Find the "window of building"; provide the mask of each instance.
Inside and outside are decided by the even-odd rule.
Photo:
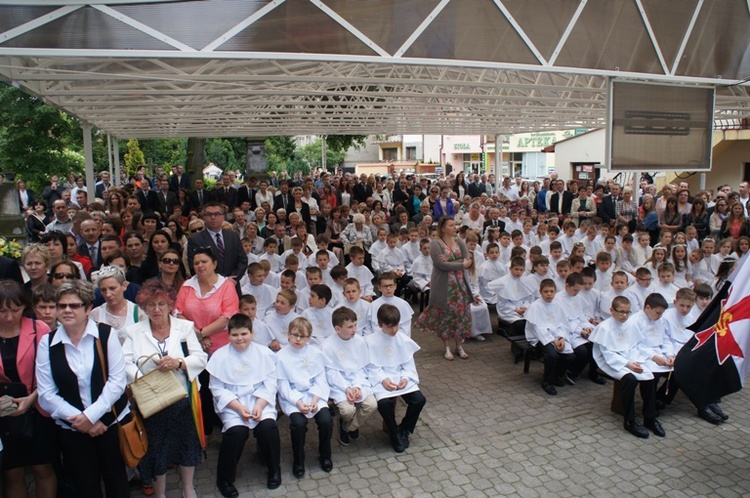
[[[409,160],[415,160],[417,159],[416,155],[416,147],[406,147],[406,159]]]
[[[383,156],[383,160],[386,161],[397,161],[398,159],[398,149],[394,147],[395,148],[383,148],[382,150]]]

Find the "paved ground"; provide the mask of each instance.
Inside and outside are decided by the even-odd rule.
[[[261,496],[312,497],[322,496],[467,497],[500,496],[527,497],[624,496],[747,496],[750,492],[750,413],[747,409],[750,391],[743,391],[725,399],[723,405],[731,420],[717,428],[697,418],[692,407],[681,393],[672,407],[660,417],[668,437],[640,440],[622,430],[622,419],[608,410],[613,385],[599,386],[584,379],[574,386],[560,388],[557,397],[547,396],[540,388],[542,364],[534,361],[529,375],[523,375],[522,364],[514,365],[507,340],[496,335],[483,342],[470,341],[466,346],[470,360],[444,361],[439,341],[433,337],[414,337],[423,349],[416,354],[422,389],[428,401],[408,450],[399,456],[393,452],[383,431],[378,413],[369,420],[359,440],[346,447],[334,441],[334,470],[328,475],[316,466],[313,426],[308,434],[308,473],[301,481],[292,476],[287,417],[280,418],[282,445],[282,487],[271,492],[265,488],[265,470],[259,463],[252,438],[247,446],[236,485],[242,497]],[[220,496],[215,489],[215,470],[219,439],[216,435],[209,446],[208,459],[196,472],[196,487],[200,497]],[[176,489],[177,475],[171,470],[168,488]],[[180,496],[178,491],[169,491],[170,498]]]

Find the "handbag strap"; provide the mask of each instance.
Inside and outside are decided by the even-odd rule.
[[[162,359],[162,355],[158,352],[155,353],[150,354],[152,355],[145,355],[141,356],[136,360],[135,364],[138,370],[136,373],[136,380],[137,378],[139,373],[143,374],[141,367],[144,365],[149,361],[155,356]],[[138,362],[145,358],[145,360],[141,363]]]
[[[98,357],[100,361],[104,383],[106,385],[108,378],[105,365],[103,349],[99,338],[95,338],[95,343]],[[112,410],[113,415],[119,428],[120,422],[113,403]]]

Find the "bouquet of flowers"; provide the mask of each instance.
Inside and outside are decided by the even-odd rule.
[[[20,259],[22,252],[22,248],[21,244],[14,240],[9,240],[4,237],[0,237],[0,256],[4,256],[9,257],[15,259]]]

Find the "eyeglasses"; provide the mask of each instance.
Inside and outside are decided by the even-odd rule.
[[[309,338],[311,337],[307,335],[303,335],[295,333],[291,333],[290,332],[289,337],[301,340],[304,340]]]
[[[75,311],[76,310],[80,309],[85,305],[82,303],[58,303],[56,306],[58,310],[70,309]]]
[[[168,308],[170,304],[163,302],[159,303],[155,303],[151,302],[152,303],[147,303],[145,306],[146,309],[152,311],[156,309],[157,307],[162,308]]]
[[[640,277],[636,277],[636,279],[641,281],[648,282],[652,281],[654,279],[651,277],[646,277],[648,278]]]
[[[191,233],[196,233],[200,232],[204,230],[204,227],[199,227],[191,229],[190,230]]]
[[[396,287],[396,284],[388,284],[386,285],[382,284],[381,283],[380,288],[391,288]]]
[[[162,257],[161,262],[165,264],[169,264],[178,265],[180,262],[180,260],[176,258],[163,258]]]
[[[618,314],[622,316],[627,316],[631,314],[632,313],[631,310],[614,310],[613,308],[613,312]]]
[[[219,217],[223,216],[223,213],[219,212],[207,212],[203,215],[206,217],[212,218]]]
[[[54,273],[52,278],[59,279],[64,279],[62,278],[69,279],[74,279],[75,275],[71,273]]]

